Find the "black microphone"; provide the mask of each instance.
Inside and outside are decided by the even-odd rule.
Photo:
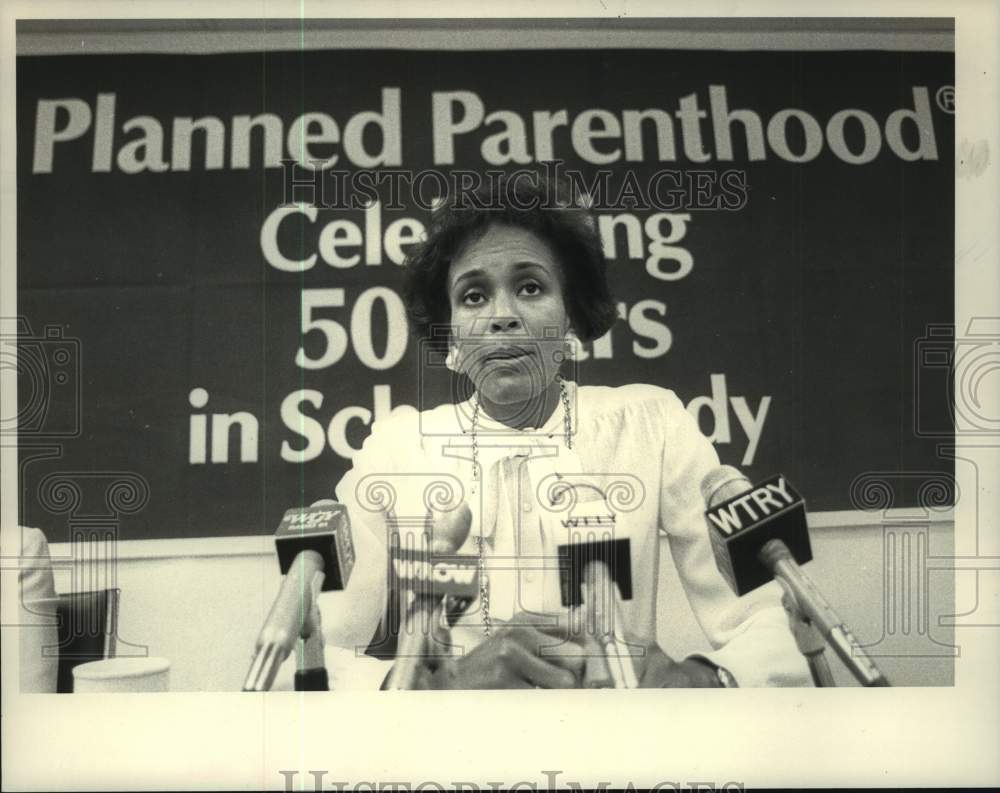
[[[413,598],[404,615],[397,644],[396,658],[382,689],[408,690],[415,688],[422,663],[429,651],[428,636],[438,615],[437,609],[446,595],[469,598],[478,592],[478,557],[474,555],[458,556],[457,551],[464,543],[471,529],[472,515],[467,503],[463,502],[455,508],[444,512],[429,511],[424,522],[423,542],[426,549],[400,548],[392,556],[393,568],[401,586],[400,594],[413,591]]]
[[[638,688],[638,681],[625,633],[626,624],[619,601],[632,598],[630,543],[629,538],[613,539],[617,518],[601,492],[592,487],[569,484],[574,490],[572,514],[560,521],[571,536],[571,542],[558,545],[561,603],[569,608],[584,604],[588,631],[601,647],[606,664],[600,664],[600,671],[595,673],[593,664],[588,664],[584,678],[587,687],[603,687],[603,675],[609,675],[608,681],[614,688]]]
[[[710,529],[710,538],[718,568],[736,594],[741,596],[776,578],[791,592],[798,607],[863,686],[889,686],[887,680],[800,566],[812,559],[804,501],[785,477],[779,474],[755,486],[737,469],[731,466],[722,466],[705,476],[700,488],[707,507],[706,515]]]
[[[317,595],[319,591],[343,590],[349,579],[355,558],[348,513],[345,506],[331,500],[323,500],[309,507],[287,509],[275,534],[275,543],[281,572],[285,577],[256,641],[253,659],[243,686],[243,691],[265,691],[270,689],[279,668],[295,647],[299,638],[319,640]],[[320,656],[317,669],[297,673],[296,688],[313,689],[328,689]]]

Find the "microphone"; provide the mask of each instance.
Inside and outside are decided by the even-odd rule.
[[[316,645],[320,638],[317,592],[343,590],[349,579],[355,557],[351,536],[349,515],[345,506],[327,498],[305,508],[294,508],[286,511],[275,534],[275,544],[280,567],[284,579],[256,641],[254,655],[242,691],[265,691],[270,689],[279,668],[297,644],[299,637],[308,640],[315,636],[312,646],[306,648],[307,662],[318,667],[296,675],[296,687],[327,689],[322,661],[321,643],[317,654]]]
[[[570,484],[579,500],[574,502],[573,514],[561,520],[563,527],[572,532],[572,541],[558,546],[561,600],[564,607],[585,606],[587,627],[603,651],[605,663],[596,672],[592,663],[587,664],[584,677],[587,687],[602,687],[610,683],[613,688],[638,688],[638,681],[625,633],[625,621],[619,600],[632,598],[630,543],[629,538],[613,539],[616,517],[600,490],[597,497],[584,495],[584,487]],[[588,538],[580,542],[581,527]],[[590,485],[587,490],[597,490]]]
[[[887,680],[800,566],[812,559],[804,501],[784,476],[779,474],[755,486],[737,469],[731,466],[721,466],[704,477],[701,487],[710,529],[710,538],[718,568],[736,594],[741,596],[775,579],[791,594],[797,607],[834,650],[860,683],[865,686],[889,686]]]
[[[400,593],[412,591],[414,596],[403,617],[396,652],[397,657],[383,685],[384,689],[409,690],[415,687],[422,662],[428,651],[427,635],[438,615],[437,608],[445,596],[472,597],[478,592],[478,557],[472,555],[458,556],[457,551],[464,543],[471,529],[472,513],[464,500],[458,507],[444,512],[429,510],[424,522],[423,541],[428,550],[400,549],[393,554],[392,564],[401,585]]]

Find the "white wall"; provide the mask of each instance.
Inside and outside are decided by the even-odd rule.
[[[173,691],[239,691],[248,666],[255,638],[281,580],[270,537],[168,541],[128,541],[120,544],[116,583],[122,590],[119,633],[119,654],[142,653],[171,659]],[[854,524],[812,529],[814,561],[805,569],[864,645],[877,641],[884,633],[883,526]],[[708,648],[677,581],[665,542],[658,609],[660,642],[669,653],[679,655]],[[879,657],[876,661],[895,685],[950,685],[954,682],[952,660],[944,657]],[[938,617],[955,613],[953,571],[929,571],[929,589],[930,635],[939,641],[951,642],[951,630],[936,626]],[[953,523],[940,521],[929,528],[930,554],[948,558],[952,553]],[[915,631],[906,637],[897,623],[896,635],[874,652],[890,650],[927,653],[934,645],[919,641]],[[72,574],[57,561],[70,555],[69,544],[53,544],[57,592],[73,589]],[[835,657],[827,653],[839,685],[857,685]],[[284,677],[289,681],[292,667],[287,663]]]

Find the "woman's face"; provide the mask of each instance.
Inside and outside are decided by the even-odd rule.
[[[479,395],[495,404],[511,404],[524,402],[538,395],[554,380],[565,352],[569,320],[563,298],[562,273],[559,263],[548,244],[530,231],[506,225],[493,225],[479,238],[469,243],[451,264],[448,280],[448,295],[451,308],[451,323],[458,335],[451,340],[456,368],[471,379]]]

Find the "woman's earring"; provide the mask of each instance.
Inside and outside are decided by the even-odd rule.
[[[456,352],[456,348],[453,344],[450,348],[445,359],[445,366],[450,370],[457,373]]]
[[[564,348],[565,352],[565,360],[574,360],[576,357],[577,349],[580,342],[578,338],[573,330],[569,330],[566,335]]]

